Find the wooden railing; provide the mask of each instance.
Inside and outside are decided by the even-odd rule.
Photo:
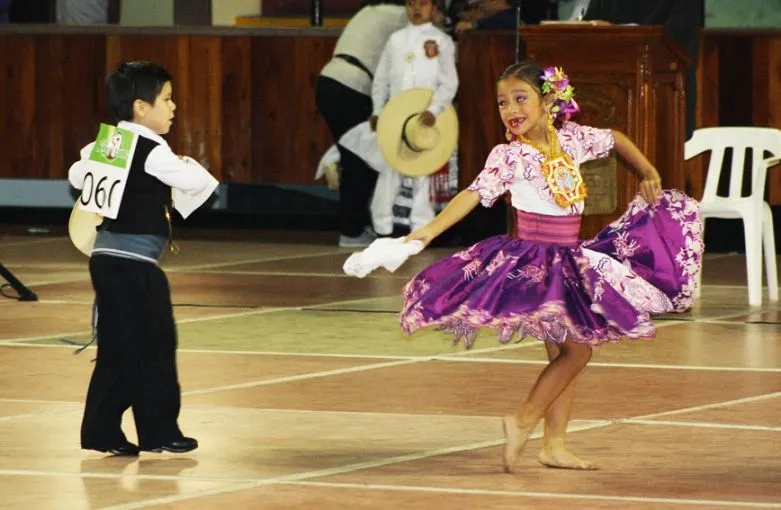
[[[0,96],[6,100],[0,118],[0,178],[14,177],[63,179],[81,147],[93,139],[98,123],[104,120],[104,79],[118,62],[131,59],[151,59],[169,68],[175,76],[174,97],[179,105],[176,122],[169,139],[175,150],[196,157],[224,182],[298,184],[311,183],[317,161],[333,141],[314,105],[314,87],[320,70],[330,57],[339,29],[316,29],[176,28],[164,29],[32,27],[8,26],[0,28]],[[746,32],[705,31],[700,66],[700,125],[741,124],[768,125],[781,128],[781,104],[775,96],[781,87],[781,31]],[[468,73],[462,72],[460,91],[461,102],[496,78],[494,70],[504,66],[503,50],[491,50],[508,36],[486,32],[470,47],[481,55],[478,60],[461,54],[461,60],[472,62]],[[476,146],[464,147],[471,140],[462,138],[462,154],[470,154],[470,165],[484,158],[491,145],[502,140],[475,140]],[[496,120],[495,111],[477,112],[465,108],[460,119],[462,126]],[[694,169],[688,179],[687,188],[697,197],[703,181],[702,169]],[[781,204],[781,172],[771,173],[771,200]]]

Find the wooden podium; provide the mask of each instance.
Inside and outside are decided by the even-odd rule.
[[[660,172],[664,188],[684,189],[685,179],[683,162],[685,135],[684,71],[690,60],[661,26],[597,26],[582,24],[548,24],[522,27],[520,31],[522,54],[544,66],[554,65],[563,67],[575,89],[575,97],[582,110],[573,120],[579,123],[622,131],[631,138]],[[458,108],[460,123],[459,158],[460,188],[467,186],[480,172],[492,147],[506,140],[496,104],[495,82],[502,71],[514,61],[515,36],[513,32],[470,31],[460,36],[458,48],[459,85]],[[581,238],[591,237],[622,213],[637,190],[639,181],[628,166],[619,157],[615,179],[617,207],[612,213],[586,215],[582,225]],[[593,185],[589,200],[605,199]]]

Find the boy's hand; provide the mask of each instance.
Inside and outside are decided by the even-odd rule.
[[[649,204],[653,205],[657,203],[662,192],[661,179],[657,171],[654,168],[651,173],[647,174],[640,184],[640,193],[644,200]]]
[[[415,230],[405,237],[405,242],[417,240],[423,242],[426,247],[437,236],[428,229],[428,225]]]
[[[420,122],[424,125],[429,127],[434,125],[436,121],[436,119],[434,115],[429,111],[424,111],[420,116]]]
[[[377,115],[373,115],[369,118],[369,122],[371,131],[376,131],[378,117]]]

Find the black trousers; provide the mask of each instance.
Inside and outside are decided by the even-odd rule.
[[[168,282],[164,272],[155,264],[103,255],[90,257],[90,273],[97,300],[97,357],[87,395],[81,431],[81,444],[84,449],[106,449],[123,444],[126,439],[121,429],[121,417],[128,408],[132,408],[141,449],[153,449],[183,437],[177,423],[181,402],[176,363],[177,337]]]
[[[340,154],[341,170],[339,189],[339,198],[340,234],[355,238],[362,233],[365,227],[371,225],[371,219],[369,206],[377,179],[377,172],[349,150],[337,145]],[[369,118],[372,112],[371,98],[327,77],[319,77],[316,89],[316,106],[327,124],[336,143],[347,131]]]

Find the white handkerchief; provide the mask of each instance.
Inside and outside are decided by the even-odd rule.
[[[409,257],[418,253],[424,248],[424,244],[420,241],[405,242],[405,238],[382,238],[375,241],[361,252],[354,253],[348,257],[343,266],[344,273],[350,276],[362,278],[382,266],[390,272],[397,270]]]
[[[331,146],[321,158],[318,164],[314,179],[317,180],[326,176],[326,167],[330,164],[339,162],[340,158],[340,155],[338,151],[338,148],[335,144]]]

